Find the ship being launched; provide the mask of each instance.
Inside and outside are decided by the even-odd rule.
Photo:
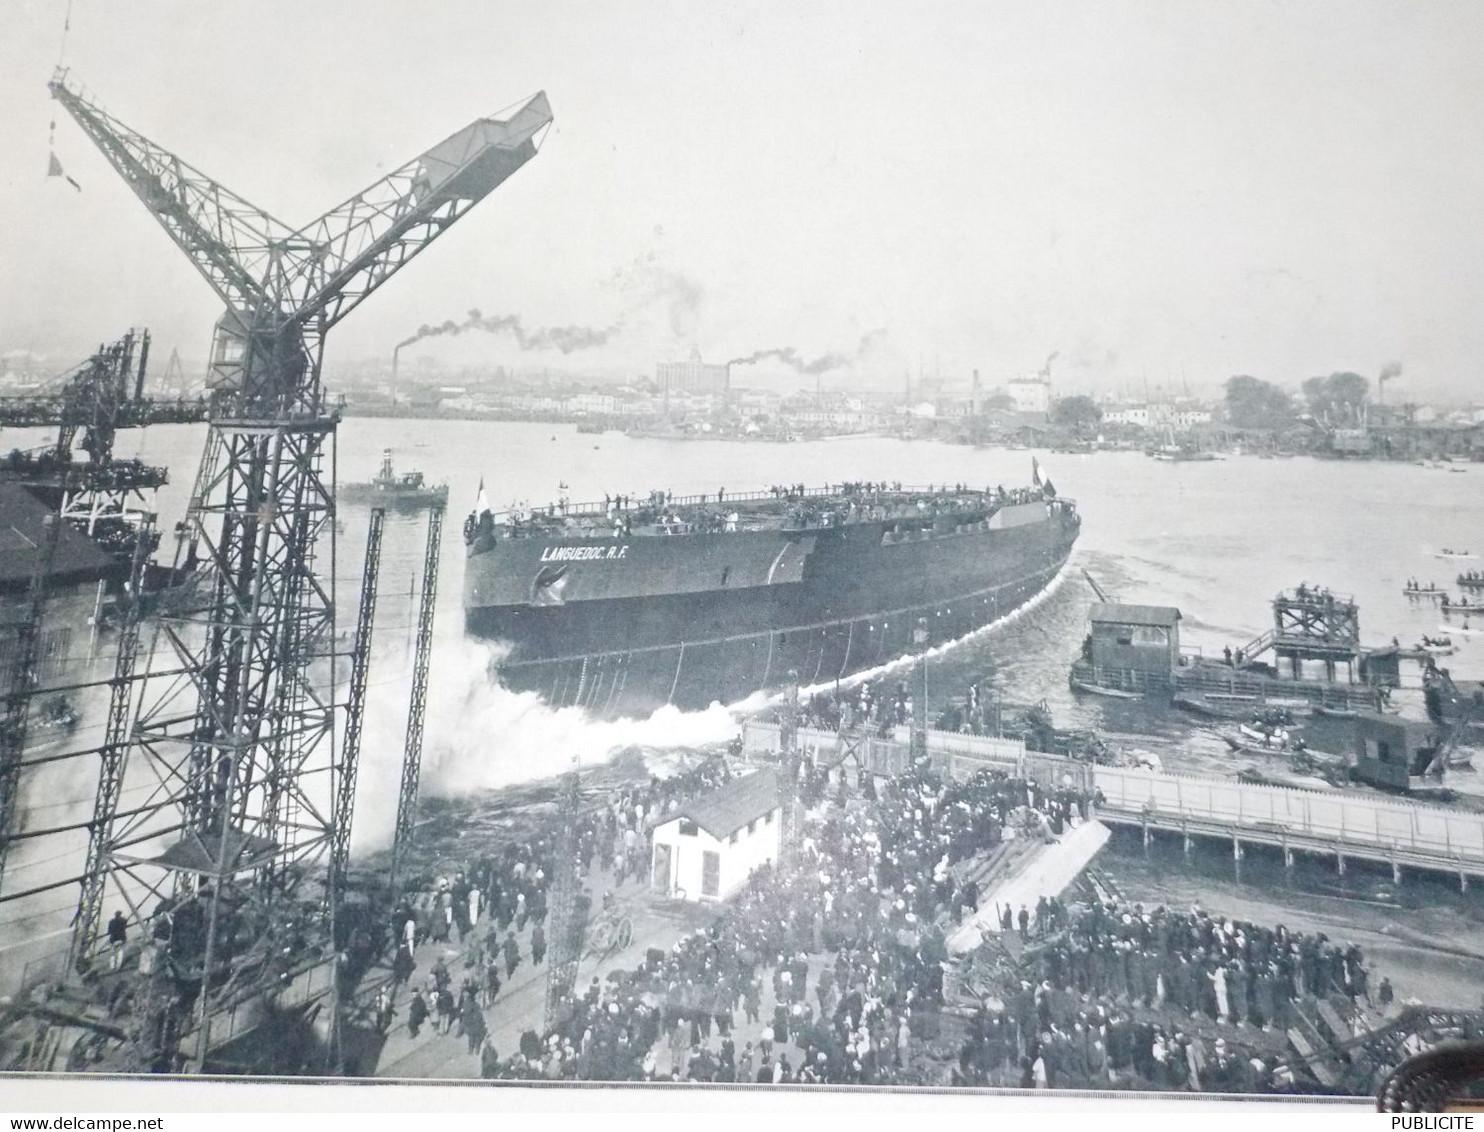
[[[925,618],[933,644],[953,639],[1006,615],[1045,588],[1067,560],[1081,526],[1075,505],[1050,488],[988,489],[948,486],[913,489],[889,484],[846,484],[827,489],[780,488],[749,494],[617,496],[598,504],[560,505],[524,514],[476,510],[465,523],[467,558],[463,597],[467,632],[511,645],[500,674],[507,687],[538,691],[553,706],[578,705],[601,717],[645,714],[666,703],[688,709],[738,702],[754,692],[783,686],[794,669],[804,685],[828,682],[886,663],[914,651],[914,631]]]

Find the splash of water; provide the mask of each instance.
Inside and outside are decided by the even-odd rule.
[[[732,712],[717,703],[703,711],[685,711],[666,705],[644,719],[595,720],[578,707],[553,708],[533,692],[514,692],[499,683],[495,672],[504,650],[488,642],[460,637],[439,642],[433,658],[420,791],[423,797],[451,797],[558,776],[575,766],[589,767],[608,762],[621,751],[635,746],[655,750],[687,749],[725,741],[737,734]],[[373,697],[368,709],[366,740],[357,792],[354,844],[358,852],[388,845],[394,827],[405,732],[406,705],[391,695]]]

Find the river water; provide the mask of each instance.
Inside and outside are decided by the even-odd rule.
[[[1063,495],[1076,499],[1085,524],[1074,557],[1055,590],[1031,614],[933,660],[929,676],[933,700],[986,676],[1010,703],[1047,699],[1059,724],[1157,736],[1189,734],[1189,720],[1119,701],[1072,696],[1066,670],[1080,648],[1092,592],[1082,576],[1086,570],[1114,600],[1179,607],[1182,645],[1211,654],[1242,645],[1271,625],[1270,602],[1278,591],[1308,581],[1356,597],[1364,644],[1381,646],[1396,636],[1405,646],[1448,626],[1435,604],[1406,599],[1401,590],[1408,576],[1449,585],[1464,563],[1434,557],[1443,548],[1467,548],[1484,557],[1484,465],[1452,465],[1458,472],[1406,464],[1233,457],[1208,463],[1167,463],[1126,452],[1069,455],[870,437],[785,444],[633,439],[619,433],[579,434],[573,426],[535,423],[350,418],[341,425],[337,463],[340,482],[371,478],[389,446],[400,471],[415,468],[450,487],[438,606],[439,642],[446,647],[459,638],[463,551],[460,528],[483,480],[493,505],[546,505],[564,491],[576,502],[615,493],[745,491],[780,483],[880,479],[914,483],[1027,484],[1033,455]],[[409,637],[414,614],[410,591],[422,559],[425,518],[392,515],[386,540],[379,633]],[[162,521],[182,514],[203,430],[176,426],[139,432],[143,456],[170,464],[174,481],[159,493]],[[346,507],[336,567],[344,607],[354,598],[368,512]],[[1466,637],[1454,617],[1456,654],[1445,662],[1458,677],[1484,678],[1484,636]]]
[[[1136,453],[1058,454],[870,437],[791,443],[658,440],[578,433],[572,424],[349,418],[340,427],[335,462],[340,483],[371,478],[389,447],[399,470],[416,469],[451,488],[443,540],[425,772],[428,790],[452,794],[555,774],[573,761],[601,761],[619,746],[665,747],[726,739],[735,729],[727,712],[662,712],[649,721],[588,722],[575,710],[552,712],[530,695],[506,692],[490,676],[491,649],[463,639],[460,600],[463,566],[461,526],[483,480],[492,504],[544,506],[565,491],[574,502],[617,493],[747,491],[778,483],[898,480],[909,483],[1025,484],[1035,456],[1062,495],[1076,498],[1085,523],[1073,559],[1052,591],[1023,616],[934,657],[929,666],[930,696],[936,703],[986,679],[1009,704],[1047,700],[1058,725],[1100,729],[1128,749],[1153,751],[1169,769],[1232,773],[1225,746],[1208,726],[1182,713],[1142,703],[1072,695],[1066,670],[1080,649],[1092,594],[1084,570],[1115,600],[1179,607],[1182,645],[1212,654],[1245,643],[1270,626],[1270,602],[1279,590],[1307,581],[1356,597],[1364,644],[1409,643],[1446,625],[1436,606],[1402,596],[1407,577],[1450,584],[1463,563],[1434,557],[1441,548],[1469,548],[1484,556],[1484,465],[1455,465],[1461,472],[1403,464],[1233,457],[1208,463],[1159,463]],[[385,537],[370,720],[367,810],[385,808],[400,752],[426,516],[392,514]],[[157,499],[164,529],[183,515],[204,436],[203,426],[164,426],[123,435],[120,451],[170,466],[172,477]],[[337,580],[342,632],[352,627],[369,510],[346,506],[334,565],[324,551],[316,569]],[[1459,677],[1484,678],[1484,637],[1453,632],[1459,653],[1445,662]],[[1324,720],[1311,725],[1310,746],[1336,750],[1346,739]],[[1481,775],[1454,774],[1455,788],[1474,793]],[[13,429],[0,448],[40,442]],[[1403,678],[1415,686],[1418,672],[1409,664]]]
[[[1365,644],[1410,643],[1445,624],[1435,606],[1407,601],[1401,590],[1407,577],[1450,583],[1462,564],[1433,557],[1443,546],[1484,552],[1484,464],[1455,473],[1409,465],[1240,457],[1209,463],[1160,463],[1130,452],[1075,456],[872,437],[786,444],[632,439],[617,433],[579,434],[572,425],[352,418],[339,429],[335,463],[340,483],[371,478],[389,446],[400,470],[417,469],[451,487],[443,541],[422,781],[425,796],[452,797],[550,777],[576,764],[590,767],[636,747],[655,764],[674,752],[731,738],[736,720],[723,708],[684,713],[664,708],[650,719],[592,722],[575,709],[553,711],[532,694],[508,692],[493,675],[498,649],[463,638],[460,602],[463,567],[462,522],[483,480],[493,505],[546,505],[565,490],[574,502],[616,493],[747,491],[778,483],[883,480],[911,483],[1026,484],[1035,455],[1063,495],[1077,499],[1085,524],[1073,558],[1057,583],[1032,609],[933,657],[929,665],[930,697],[937,703],[984,679],[1010,704],[1047,700],[1058,725],[1100,729],[1122,748],[1154,752],[1167,768],[1226,775],[1237,769],[1210,727],[1163,706],[1072,695],[1067,670],[1079,651],[1093,594],[1082,573],[1089,572],[1115,600],[1178,606],[1183,644],[1211,653],[1242,644],[1268,628],[1273,595],[1300,582],[1319,583],[1357,598]],[[385,845],[394,824],[427,517],[392,514],[388,517],[353,844],[359,850]],[[169,467],[172,478],[155,501],[166,533],[183,516],[206,432],[202,426],[165,426],[122,434],[118,451]],[[334,554],[322,547],[315,569],[336,582],[342,638],[353,626],[369,509],[346,507]],[[52,774],[27,786],[27,799],[54,819],[91,813],[95,769],[58,762]],[[0,943],[18,934],[40,949],[64,934],[73,895],[66,890],[39,896],[34,908],[0,924]],[[39,883],[64,876],[81,861],[86,834],[27,842],[11,865]],[[1461,651],[1446,662],[1459,677],[1484,678],[1484,637],[1453,633]],[[103,714],[84,705],[84,719],[72,741],[83,747],[102,738]],[[47,438],[31,430],[8,430],[0,449],[40,445]],[[1451,774],[1454,788],[1479,795],[1484,772]],[[1346,738],[1314,728],[1309,745],[1337,751]],[[0,967],[19,967],[20,954],[0,950]],[[126,778],[126,795],[149,786]]]

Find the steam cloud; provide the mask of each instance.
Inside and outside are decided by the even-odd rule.
[[[579,708],[552,708],[532,692],[514,692],[499,684],[492,673],[501,651],[490,644],[450,635],[436,640],[427,712],[427,731],[422,764],[422,789],[426,796],[449,798],[558,776],[571,769],[574,757],[584,769],[607,762],[629,746],[649,752],[686,749],[727,741],[738,732],[730,711],[716,704],[706,711],[684,712],[667,705],[646,719],[594,720]],[[390,844],[398,796],[406,717],[405,688],[399,685],[395,694],[369,697],[352,841],[354,852],[372,851]]]
[[[864,356],[882,332],[877,331],[863,337],[853,353],[829,353],[813,359],[804,359],[794,347],[771,348],[757,351],[749,355],[730,359],[728,365],[749,365],[768,360],[780,361],[802,375],[817,376],[829,371],[851,365]]]
[[[1403,369],[1401,362],[1390,362],[1380,370],[1379,381],[1389,380],[1400,376]]]
[[[697,281],[681,274],[670,272],[657,272],[650,282],[652,299],[665,306],[672,333],[681,338],[693,338],[698,330],[702,308],[705,298],[704,290]]]
[[[617,325],[601,329],[576,326],[565,326],[527,329],[519,315],[484,316],[479,309],[472,309],[463,323],[448,320],[438,325],[423,324],[416,333],[397,344],[398,350],[430,337],[457,336],[467,331],[476,331],[512,337],[522,351],[547,350],[555,349],[564,354],[603,346],[621,330]]]

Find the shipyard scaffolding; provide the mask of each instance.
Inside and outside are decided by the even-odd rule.
[[[177,573],[186,580],[162,607],[155,634],[160,650],[142,672],[121,770],[144,796],[125,813],[108,814],[91,890],[124,905],[132,938],[147,940],[133,981],[129,1068],[197,1071],[269,1061],[281,1073],[324,1067],[324,1044],[279,1041],[285,1025],[303,1038],[324,1001],[336,997],[336,890],[323,870],[352,817],[336,799],[346,769],[334,741],[338,710],[334,677],[315,668],[334,640],[334,519],[333,446],[338,417],[320,378],[328,331],[533,155],[552,116],[540,93],[503,114],[477,120],[308,225],[292,228],[108,115],[59,69],[50,89],[207,281],[227,308],[215,327],[208,372],[207,441],[176,551]],[[268,1018],[277,1020],[274,1041],[253,1049],[253,1034]]]
[[[394,895],[399,893],[402,871],[413,842],[418,797],[437,586],[440,545],[444,510],[436,504],[430,511],[423,570],[411,691],[399,796],[391,856],[391,887]]]
[[[1326,680],[1334,682],[1337,676],[1337,665],[1344,663],[1349,681],[1354,682],[1356,663],[1361,656],[1358,607],[1353,597],[1335,594],[1327,588],[1300,584],[1291,592],[1282,592],[1272,602],[1274,628],[1242,649],[1245,664],[1268,649],[1273,653],[1275,671],[1281,674],[1282,661],[1289,661],[1292,679],[1303,679],[1305,661],[1318,661],[1324,665]]]
[[[55,838],[76,828],[67,818],[57,827],[25,819],[17,810],[24,771],[59,760],[103,755],[100,783],[108,783],[108,739],[102,747],[26,759],[24,753],[36,698],[47,697],[40,723],[73,728],[77,722],[70,698],[90,685],[76,680],[81,665],[67,656],[72,629],[42,622],[53,573],[64,585],[90,557],[103,563],[90,605],[88,664],[95,660],[100,628],[111,613],[123,618],[120,649],[129,641],[128,624],[142,592],[148,561],[160,540],[154,529],[153,494],[168,478],[167,469],[114,456],[119,431],[161,423],[188,423],[204,419],[204,402],[158,402],[144,395],[150,344],[149,331],[135,329],[100,347],[85,361],[24,396],[0,397],[0,427],[56,430],[53,439],[31,450],[14,449],[0,461],[0,482],[47,509],[27,597],[0,624],[0,672],[7,688],[5,717],[0,734],[0,905],[24,901],[53,887],[12,881],[4,875],[12,843],[20,839]],[[57,560],[65,531],[72,552]],[[105,609],[105,594],[116,590],[114,608]],[[31,541],[18,526],[13,533],[24,543]],[[55,678],[64,671],[73,678],[58,685]]]

